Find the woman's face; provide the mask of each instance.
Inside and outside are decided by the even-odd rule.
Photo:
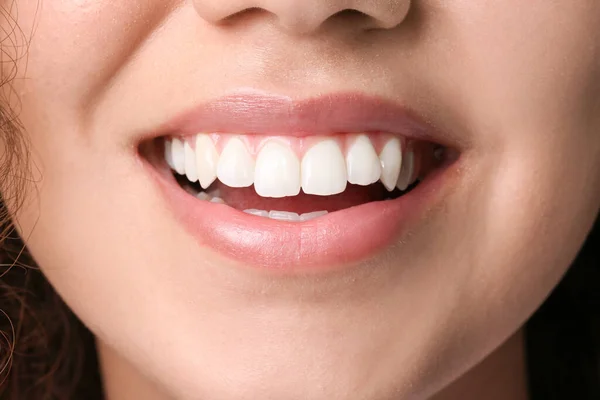
[[[21,29],[2,42],[3,52],[17,59],[17,73],[7,97],[19,116],[31,151],[27,203],[15,213],[21,235],[51,283],[101,342],[168,393],[179,398],[272,398],[341,399],[428,396],[471,368],[519,329],[559,280],[585,239],[600,206],[600,6],[596,0],[474,2],[462,0],[379,1],[345,0],[126,0],[17,0],[9,12],[17,22],[3,21],[5,33],[16,25]],[[379,179],[392,188],[410,183],[411,153],[423,181],[399,199],[368,203],[388,197],[382,185],[363,186]],[[331,211],[312,220],[288,222],[242,212],[249,209],[303,213]],[[199,176],[207,197],[219,195],[228,206],[193,197],[202,187],[185,183]],[[176,181],[167,162],[187,175]],[[13,65],[3,62],[5,77]]]

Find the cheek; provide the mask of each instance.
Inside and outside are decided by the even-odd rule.
[[[437,69],[431,73],[438,77],[437,92],[451,111],[463,121],[463,128],[472,132],[478,144],[465,157],[465,179],[447,206],[446,218],[434,221],[433,228],[418,241],[430,257],[423,264],[441,267],[429,267],[430,275],[424,288],[435,288],[439,306],[443,304],[438,321],[453,321],[447,325],[459,329],[458,335],[448,334],[447,353],[461,353],[459,335],[468,335],[476,351],[483,349],[521,325],[541,303],[567,270],[593,224],[600,205],[600,55],[598,44],[600,40],[600,15],[595,2],[580,2],[581,6],[569,13],[560,12],[553,4],[535,2],[507,2],[497,6],[466,2],[463,10],[448,8],[447,13],[456,12],[453,28],[440,19],[438,26],[446,27],[447,37],[437,37],[428,47],[449,58],[445,70]]]
[[[457,227],[454,232],[444,231],[447,248],[441,251],[449,268],[455,269],[448,281],[454,282],[453,292],[454,304],[461,310],[454,326],[467,326],[474,341],[485,341],[496,335],[509,332],[522,324],[539,306],[564,274],[577,254],[597,215],[600,203],[600,154],[597,140],[590,140],[592,130],[597,130],[600,125],[587,126],[571,123],[564,126],[565,131],[558,132],[544,140],[534,141],[532,146],[511,146],[505,150],[487,154],[481,159],[473,163],[478,165],[468,174],[468,181],[454,207],[453,221],[445,225]],[[505,135],[544,137],[539,132],[551,127],[541,124],[528,131],[510,131]]]
[[[17,38],[18,44],[27,45],[27,57],[19,57],[18,73],[23,77],[27,77],[27,81],[15,83],[24,101],[35,103],[35,97],[51,98],[62,107],[82,111],[107,84],[123,65],[127,63],[131,52],[152,33],[165,14],[163,7],[156,7],[154,2],[133,0],[122,2],[103,0],[97,1],[50,0],[20,2],[13,13],[21,35]],[[47,101],[43,106],[48,107]]]
[[[515,271],[516,282],[536,265],[543,276],[545,270],[566,268],[591,225],[600,205],[600,65],[600,39],[598,2],[582,1],[568,12],[562,12],[559,3],[510,1],[498,6],[475,4],[467,5],[457,37],[460,61],[454,64],[454,74],[463,76],[461,91],[465,99],[468,129],[475,131],[480,141],[479,153],[473,155],[472,203],[483,217],[472,232],[479,232],[479,238],[474,241],[490,248],[494,257],[506,258],[506,266],[517,265],[524,271]],[[491,260],[480,260],[482,266],[487,265]]]

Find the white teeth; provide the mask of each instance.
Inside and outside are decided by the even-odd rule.
[[[308,150],[304,156],[301,164],[302,188],[305,193],[324,196],[337,194],[343,192],[347,185],[347,181],[346,162],[339,146],[334,140],[328,139],[317,144]]]
[[[220,159],[212,139],[207,134],[198,134],[196,137],[196,165],[199,182],[203,189],[207,188],[217,179],[217,166]]]
[[[187,178],[190,182],[194,182],[198,181],[198,177],[196,163],[196,156],[195,152],[191,147],[187,141],[184,145],[185,161],[185,173]]]
[[[402,191],[406,190],[414,181],[417,177],[414,177],[415,158],[414,151],[409,147],[406,151],[404,157],[401,172],[398,179],[396,187]]]
[[[252,209],[243,210],[244,212],[251,215],[283,221],[292,222],[303,222],[311,220],[328,214],[328,211],[320,211],[302,214],[303,215],[298,215],[297,213],[280,211],[272,211],[268,212],[264,210]]]
[[[376,152],[371,143],[371,140],[365,135],[359,135],[348,151],[346,158],[346,162],[348,177],[348,183],[366,186],[375,183],[380,179],[382,170],[381,162]]]
[[[180,175],[185,175],[185,152],[183,143],[180,139],[174,138],[171,145],[172,155],[172,161],[174,166],[174,170]]]
[[[328,211],[316,211],[318,212],[306,213],[301,215],[300,217],[301,221],[307,221],[323,216],[328,214]]]
[[[380,159],[382,168],[381,181],[388,191],[393,191],[396,186],[402,165],[402,157],[401,144],[399,139],[393,138],[386,143],[380,154]]]
[[[269,216],[269,212],[263,210],[251,209],[247,209],[249,210],[244,210],[245,213],[256,216],[268,218]]]
[[[380,180],[389,192],[397,188],[404,191],[417,180],[415,152],[409,145],[405,150],[399,137],[387,140],[378,156],[368,135],[360,134],[352,138],[345,158],[337,140],[324,138],[308,149],[300,161],[288,143],[270,139],[262,146],[255,160],[240,137],[235,136],[228,140],[220,156],[211,136],[207,134],[198,134],[195,138],[195,146],[178,138],[165,140],[164,145],[165,162],[179,175],[185,175],[190,182],[199,182],[203,189],[209,188],[217,178],[225,185],[235,188],[255,186],[256,193],[262,197],[280,198],[296,196],[302,191],[307,194],[325,196],[335,195],[344,192],[348,183],[365,186],[370,185]]]
[[[212,197],[205,192],[200,192],[195,196],[199,199],[205,201],[210,201]]]
[[[281,211],[270,211],[269,214],[269,218],[276,220],[283,221],[292,222],[296,222],[300,221],[300,217],[297,213]]]
[[[215,203],[225,204],[225,202],[221,197],[220,199],[220,195],[219,191],[212,191],[209,193],[202,191],[203,192],[195,193],[196,198],[200,200]]]
[[[231,138],[223,150],[220,157],[217,168],[217,176],[222,183],[230,187],[237,188],[252,186],[254,179],[254,169],[255,165],[254,161],[243,142],[237,138]]]
[[[165,149],[164,147],[165,153],[165,160],[170,168],[174,170],[175,166],[173,162],[172,149],[172,145],[171,140],[166,140],[165,143]]]
[[[287,146],[273,142],[269,142],[263,147],[258,155],[255,168],[254,183],[256,193],[263,197],[281,198],[288,196],[295,196],[299,194],[301,185],[300,179],[300,163],[294,152]]]

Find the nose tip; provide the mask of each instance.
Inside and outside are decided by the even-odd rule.
[[[200,16],[208,22],[216,24],[236,15],[246,12],[260,10],[270,13],[275,16],[280,27],[285,30],[297,34],[309,34],[318,30],[328,21],[337,17],[341,18],[348,15],[360,16],[360,18],[346,18],[348,25],[352,24],[353,29],[393,29],[402,23],[409,12],[411,5],[411,0],[226,0],[194,0],[194,4]]]

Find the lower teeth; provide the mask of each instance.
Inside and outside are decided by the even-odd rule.
[[[302,214],[300,215],[296,213],[291,212],[279,211],[272,211],[268,212],[264,210],[249,209],[243,212],[256,216],[268,218],[281,221],[294,222],[303,222],[311,220],[328,214],[328,211],[320,211]]]
[[[303,222],[311,220],[328,214],[328,211],[320,211],[302,214],[300,215],[296,213],[291,212],[279,211],[272,211],[268,212],[264,210],[250,209],[248,210],[244,210],[245,213],[252,215],[261,217],[268,218],[280,221],[293,222]]]
[[[329,210],[317,211],[301,214],[293,212],[274,210],[269,211],[258,209],[246,209],[242,212],[253,216],[286,222],[306,222],[329,214]],[[221,190],[218,188],[212,188],[208,190],[203,190],[186,182],[182,183],[180,181],[180,184],[185,191],[202,201],[206,201],[211,203],[218,204],[227,205],[227,203],[221,196]],[[386,193],[389,195],[377,201],[392,200],[400,196],[391,196],[393,193]]]
[[[248,209],[243,211],[251,215],[280,221],[293,222],[305,222],[328,214],[328,211],[319,211],[301,214],[283,211],[270,211],[254,209]],[[221,198],[217,196],[212,196],[203,191],[195,195],[200,200],[220,204],[226,204],[226,202]]]

